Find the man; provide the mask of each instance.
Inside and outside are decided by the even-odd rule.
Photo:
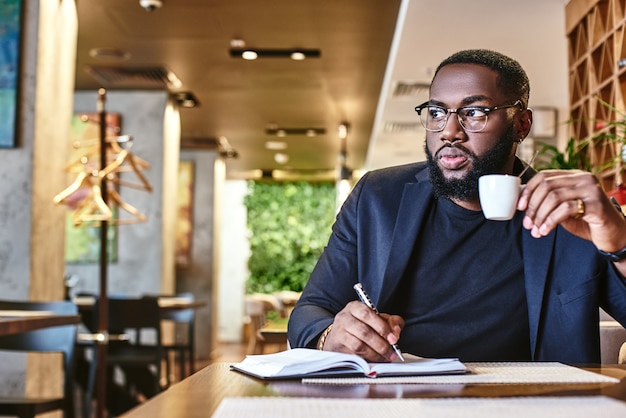
[[[514,218],[509,221],[492,221],[484,219],[478,198],[478,177],[488,173],[520,174],[525,165],[515,155],[518,144],[528,135],[532,124],[528,78],[517,61],[490,50],[467,50],[454,54],[440,64],[431,83],[429,101],[415,108],[426,128],[426,162],[372,171],[362,177],[338,214],[330,240],[289,320],[289,339],[291,346],[355,353],[371,361],[391,361],[397,357],[391,345],[396,344],[403,351],[427,357],[457,357],[464,361],[556,361],[576,363],[600,361],[598,307],[602,307],[621,323],[626,325],[626,221],[592,174],[575,170],[527,171],[521,180],[526,185],[520,196]],[[360,282],[382,314],[378,315],[358,300],[352,285]]]

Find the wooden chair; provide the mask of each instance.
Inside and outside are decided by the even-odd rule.
[[[107,391],[106,408],[111,415],[118,415],[138,404],[144,399],[152,397],[161,391],[161,370],[162,350],[159,343],[161,339],[160,312],[157,298],[128,298],[120,296],[108,297],[108,320],[110,340],[107,346]],[[94,383],[97,366],[94,355],[90,367],[85,398],[85,415],[89,417],[95,387]],[[98,321],[97,315],[99,299],[93,307],[92,324],[87,326],[93,330]],[[127,338],[117,339],[119,335]]]
[[[280,333],[268,333],[264,336],[260,331],[268,322],[266,318],[268,312],[272,312],[281,313],[281,305],[278,299],[274,295],[258,294],[246,295],[246,313],[249,323],[248,348],[247,350],[248,354],[263,354],[267,347],[274,347],[277,351],[287,347],[287,339],[285,335]]]
[[[172,382],[175,375],[174,371],[176,362],[178,359],[179,381],[195,372],[195,310],[191,308],[189,309],[177,309],[173,310],[161,309],[161,313],[162,327],[170,326],[171,333],[167,333],[163,327],[162,330],[161,349],[162,347],[166,368],[166,385],[169,386]],[[188,302],[194,302],[195,298],[192,293],[181,293],[174,295],[148,295],[144,296],[157,299],[169,297],[184,300]]]
[[[601,361],[603,363],[614,363],[619,360],[620,356],[626,355],[626,350],[624,350],[623,345],[626,344],[626,329],[612,317],[602,310],[600,310],[600,339]],[[625,354],[620,354],[623,350]]]
[[[160,343],[161,339],[160,314],[158,300],[150,298],[110,298],[108,302],[109,312],[109,334],[129,334],[129,341],[110,341],[107,356],[107,361],[110,368],[117,367],[123,371],[129,378],[134,374],[150,371],[151,377],[150,387],[146,387],[145,383],[133,382],[129,379],[125,382],[128,393],[140,393],[149,398],[162,390],[160,384],[162,351]]]
[[[22,418],[33,417],[38,414],[59,410],[63,411],[64,417],[73,418],[75,414],[73,375],[74,361],[74,349],[76,334],[76,325],[69,325],[42,329],[34,331],[4,336],[0,336],[0,350],[4,350],[24,352],[58,352],[63,354],[63,395],[59,397],[44,398],[16,397],[0,397],[0,415],[6,415],[17,416]],[[0,309],[13,310],[37,310],[48,311],[61,314],[77,315],[77,307],[70,301],[48,302],[34,302],[0,301]]]
[[[265,316],[265,311],[262,302],[253,298],[250,296],[246,296],[246,316],[248,317],[249,325],[248,335],[247,336],[248,339],[247,354],[261,354],[263,350],[263,341],[257,338],[259,330],[263,327],[266,321]]]

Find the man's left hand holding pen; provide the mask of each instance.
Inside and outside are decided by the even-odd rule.
[[[331,331],[325,336],[322,349],[332,351],[356,354],[371,362],[387,362],[394,361],[398,356],[391,345],[397,344],[405,322],[401,316],[382,313],[378,314],[360,301],[351,301],[335,316]]]

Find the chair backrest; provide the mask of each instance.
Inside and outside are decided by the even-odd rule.
[[[63,362],[64,368],[63,385],[64,397],[66,404],[66,408],[73,408],[74,400],[73,378],[74,374],[74,352],[77,325],[59,326],[5,336],[0,336],[0,349],[4,350],[24,352],[59,352],[63,354]],[[69,301],[41,302],[19,301],[0,301],[0,309],[6,310],[49,311],[57,314],[78,315],[77,305]]]
[[[160,319],[158,301],[154,299],[131,297],[114,295],[107,297],[108,313],[108,331],[111,338],[107,346],[107,355],[108,373],[122,372],[121,386],[115,378],[109,377],[107,392],[113,388],[123,391],[124,396],[137,392],[149,397],[160,391],[159,381],[161,374],[160,364],[162,359]],[[115,396],[109,396],[106,408],[113,408],[117,411],[119,399]],[[98,321],[99,306],[103,299],[98,297],[93,308],[95,321]],[[116,334],[128,336],[128,339],[117,339]],[[156,370],[147,370],[153,366]],[[84,412],[87,417],[90,412]]]
[[[251,328],[250,332],[252,336],[265,325],[266,321],[265,312],[263,302],[257,299],[250,296],[246,296],[245,312],[249,319]]]
[[[129,330],[135,330],[135,344],[143,345],[141,337],[142,331],[147,331],[155,334],[155,339],[154,344],[158,345],[158,343],[161,339],[160,318],[160,310],[157,299],[151,298],[128,298],[112,297],[108,299],[109,325],[109,333],[123,333]]]
[[[280,313],[283,307],[280,299],[276,295],[270,294],[257,293],[253,293],[245,297],[248,298],[259,301],[262,303],[263,308],[266,313],[274,311]]]

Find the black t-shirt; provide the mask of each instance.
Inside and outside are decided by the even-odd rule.
[[[511,221],[489,221],[479,212],[463,209],[447,199],[438,199],[426,217],[426,223],[416,240],[411,259],[395,297],[384,311],[402,315],[406,322],[398,345],[402,350],[425,357],[457,357],[463,361],[519,361],[530,360],[529,331],[521,247],[522,215],[519,211]]]

